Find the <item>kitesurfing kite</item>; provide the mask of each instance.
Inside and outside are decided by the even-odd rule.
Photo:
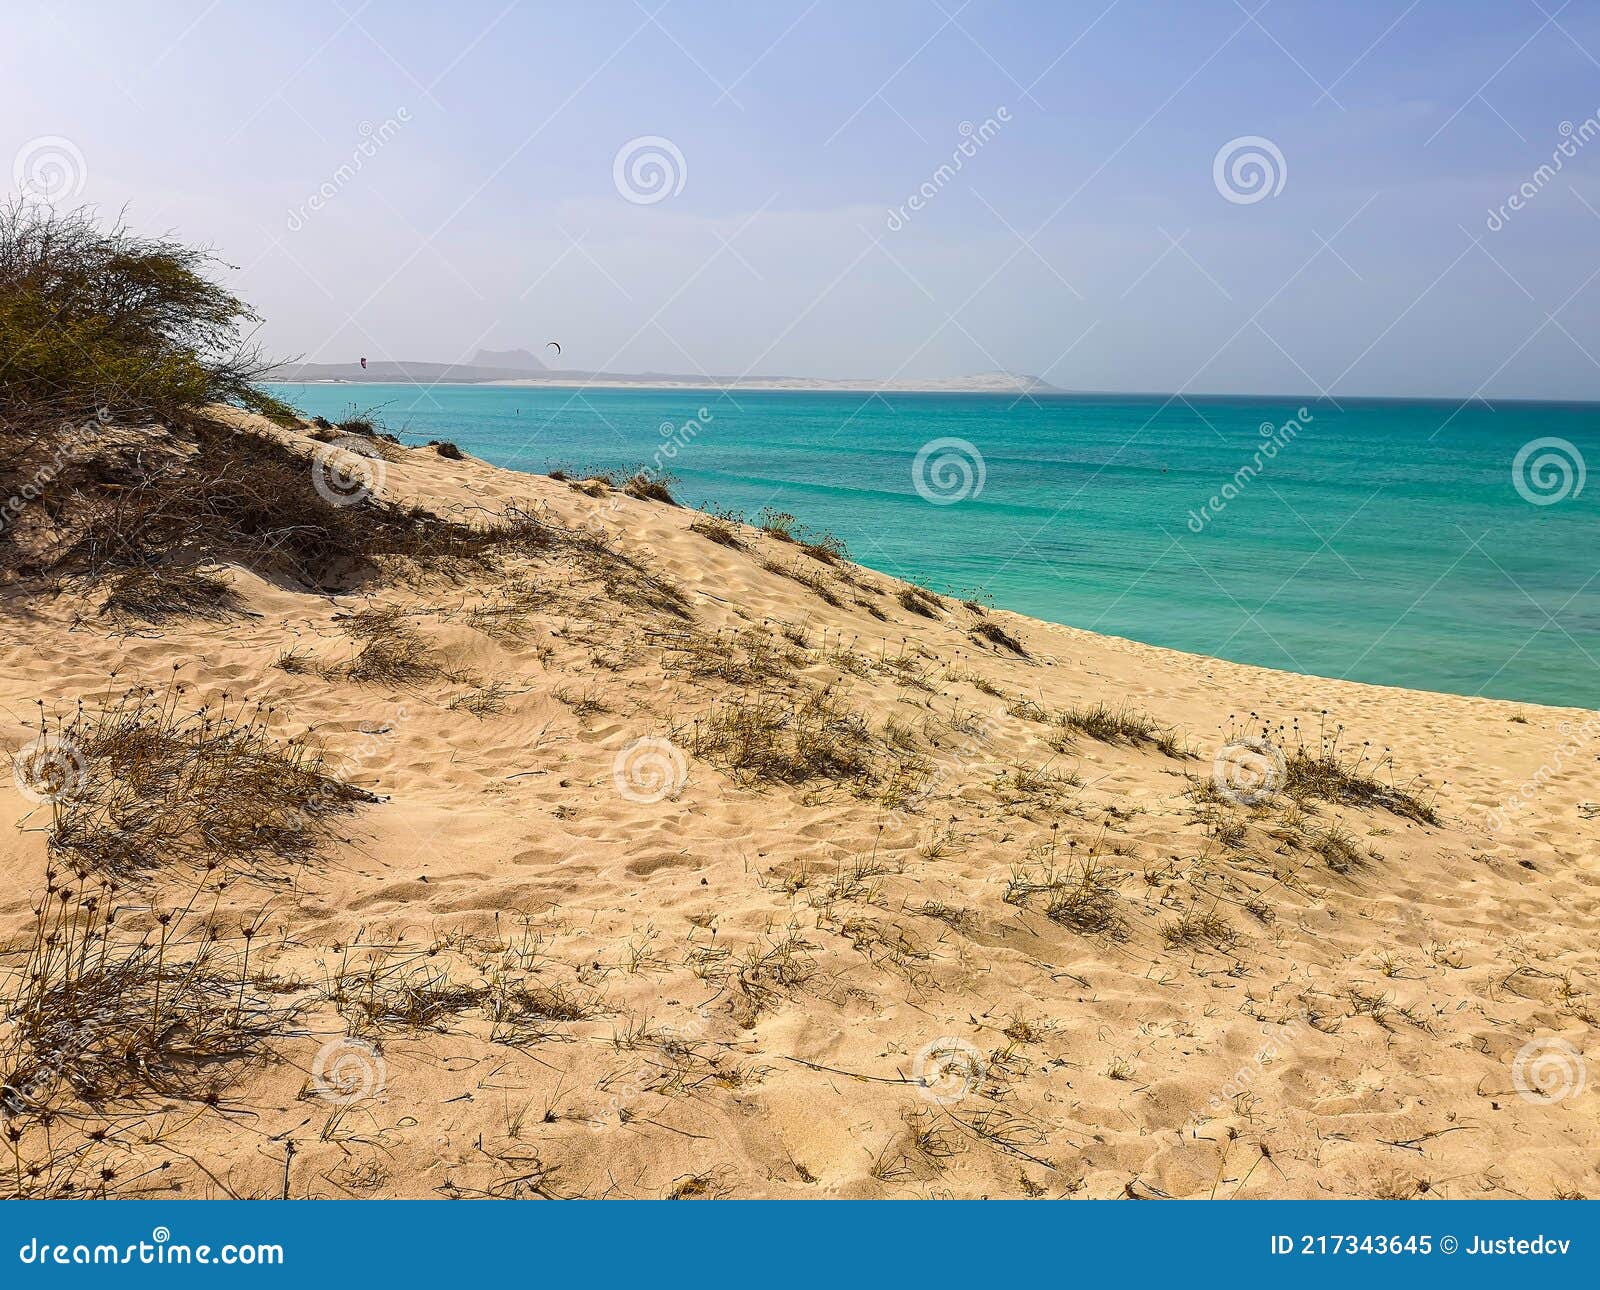
[[[364,356],[360,358],[360,365],[363,370],[367,370],[367,358]]]
[[[558,357],[561,355],[561,349],[559,343],[552,341],[547,343],[547,348],[554,348]]]

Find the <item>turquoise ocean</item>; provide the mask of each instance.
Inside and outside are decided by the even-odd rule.
[[[372,410],[407,443],[443,438],[496,465],[540,473],[556,468],[657,466],[671,473],[684,504],[756,513],[768,506],[843,538],[860,564],[1047,620],[1239,662],[1367,682],[1590,708],[1600,706],[1600,481],[1584,481],[1589,463],[1600,469],[1600,405],[1119,395],[1013,396],[380,385],[279,385],[273,390],[310,415]]]

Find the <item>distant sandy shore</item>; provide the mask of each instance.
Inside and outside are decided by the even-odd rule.
[[[660,378],[580,377],[551,376],[479,381],[449,380],[440,384],[503,387],[593,388],[653,390],[703,390],[713,392],[732,390],[834,392],[864,392],[992,393],[1008,394],[1059,393],[1057,388],[1030,378],[952,378],[948,380],[894,381],[859,381],[798,378],[717,380],[667,377]],[[399,383],[374,380],[314,379],[297,381],[282,377],[273,377],[286,383],[316,385],[349,385]],[[431,384],[425,381],[412,381],[416,384]]]

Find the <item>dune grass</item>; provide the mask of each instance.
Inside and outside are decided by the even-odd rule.
[[[376,798],[332,774],[322,749],[310,738],[286,739],[273,732],[271,710],[226,701],[192,711],[183,710],[184,687],[173,683],[164,693],[145,688],[130,689],[105,708],[81,708],[69,722],[42,725],[42,734],[74,759],[75,771],[61,795],[52,801],[48,841],[52,857],[67,865],[124,882],[173,866],[218,867],[253,877],[271,877],[283,863],[306,861],[331,839],[334,818]]]

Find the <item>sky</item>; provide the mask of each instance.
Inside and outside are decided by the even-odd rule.
[[[132,227],[215,247],[230,283],[263,314],[260,341],[282,358],[466,361],[480,348],[564,346],[560,364],[583,370],[919,380],[1009,369],[1073,390],[1600,399],[1600,7],[1580,0],[1213,0],[990,4],[952,0],[431,4],[183,2],[13,3],[0,56],[0,152],[27,198],[122,211]]]

